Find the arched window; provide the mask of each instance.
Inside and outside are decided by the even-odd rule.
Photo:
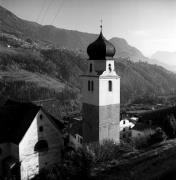
[[[109,91],[112,91],[112,81],[108,81],[108,87]]]
[[[48,150],[48,144],[46,140],[40,140],[35,144],[34,149],[34,151],[39,152],[49,151]]]
[[[107,65],[109,66],[109,71],[111,72],[112,71],[111,64]]]
[[[40,126],[39,129],[40,132],[43,132],[43,126]]]
[[[94,89],[94,83],[95,82],[91,81],[91,91],[95,90]]]
[[[92,63],[91,63],[89,68],[89,72],[92,72]]]
[[[90,85],[91,87],[91,82],[89,80],[88,83],[88,91],[92,90],[91,89],[91,88]]]

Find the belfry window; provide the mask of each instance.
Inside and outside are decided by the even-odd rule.
[[[89,68],[89,72],[92,72],[92,63],[91,63]]]
[[[91,81],[91,91],[95,90],[94,89],[94,83],[95,82]]]
[[[91,89],[91,88],[90,85],[91,87],[91,82],[89,80],[88,83],[88,91],[92,90]]]
[[[107,65],[109,66],[109,71],[111,72],[112,71],[111,64]]]
[[[112,91],[112,81],[108,81],[108,90],[111,91]]]
[[[92,81],[88,81],[88,91],[93,91],[94,89],[94,82]]]

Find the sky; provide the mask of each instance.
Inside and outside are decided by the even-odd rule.
[[[100,30],[100,26],[101,18],[103,21],[103,33],[106,38],[109,39],[113,37],[118,37],[126,39],[129,44],[139,49],[144,55],[149,57],[157,51],[176,51],[176,0],[0,0],[0,4],[14,13],[21,18],[28,20],[37,22],[44,25],[49,24],[56,26],[56,27],[98,34]]]

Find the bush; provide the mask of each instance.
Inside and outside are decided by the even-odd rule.
[[[47,169],[43,169],[40,173],[33,178],[33,180],[70,180],[74,179],[78,180],[85,179],[83,180],[89,179],[90,175],[90,171],[92,166],[93,160],[93,159],[87,148],[83,148],[75,151],[72,151],[65,153],[63,162],[61,163],[63,164],[53,166]]]
[[[158,143],[164,140],[166,140],[167,137],[164,131],[159,127],[157,128],[156,129],[156,130],[154,134],[150,136],[149,143],[151,145],[156,144],[154,143]]]
[[[133,146],[132,148],[131,144],[124,142],[123,141],[119,144],[114,143],[114,141],[110,140],[106,140],[101,143],[103,144],[95,143],[89,144],[87,147],[90,153],[92,154],[95,165],[97,163],[109,161],[116,159],[119,159],[120,155],[123,153],[131,152],[134,151]]]
[[[149,145],[149,143],[150,135],[144,135],[144,136],[133,138],[131,140],[134,147],[135,148],[140,150],[148,147]]]
[[[160,142],[166,139],[167,137],[164,131],[159,127],[157,128],[156,129],[154,134],[146,134],[140,137],[134,138],[132,139],[132,143],[135,148],[138,149],[143,149],[147,148],[152,145]]]

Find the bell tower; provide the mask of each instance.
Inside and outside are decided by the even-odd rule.
[[[88,61],[88,65],[87,72],[81,76],[82,82],[82,102],[83,124],[83,139],[84,143],[97,142],[101,142],[108,139],[112,140],[117,143],[119,143],[120,131],[119,125],[120,117],[120,77],[116,74],[113,56],[115,55],[115,47],[108,41],[104,37],[102,33],[102,25],[99,37],[92,43],[88,46],[87,51],[89,57]]]

